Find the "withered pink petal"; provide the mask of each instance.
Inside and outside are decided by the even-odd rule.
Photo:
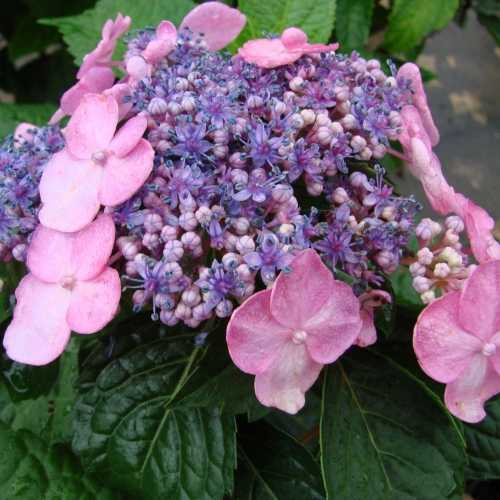
[[[17,303],[14,312],[13,319],[5,333],[3,344],[9,357],[17,362],[35,365],[45,365],[56,359],[64,350],[70,338],[70,329],[66,321],[66,315],[69,305],[70,293],[59,285],[44,283],[31,274],[27,274],[21,281],[16,291]]]
[[[271,313],[280,323],[294,330],[304,330],[305,326],[319,318],[325,313],[325,307],[329,302],[332,295],[334,279],[332,274],[315,251],[311,249],[303,251],[292,260],[290,272],[281,272],[274,284],[271,297]]]
[[[70,119],[67,126],[64,130],[66,145],[70,153],[77,158],[82,159],[90,159],[94,153],[106,150],[115,132],[118,121],[118,106],[115,100],[112,96],[106,96],[99,94],[87,94],[82,97],[80,104]]]
[[[461,326],[466,330],[485,342],[487,342],[498,332],[500,332],[500,259],[482,264],[475,269],[472,274],[466,281],[461,293],[460,306],[458,309],[458,318]]]
[[[238,50],[238,54],[248,63],[254,64],[260,67],[269,69],[282,66],[293,63],[301,57],[302,52],[292,52],[287,50],[280,39],[258,39],[248,41]]]
[[[434,122],[430,109],[428,105],[420,71],[417,65],[413,63],[405,63],[398,71],[397,76],[411,81],[411,87],[414,92],[413,97],[414,104],[418,110],[423,124],[433,147],[439,142],[439,132]]]
[[[418,361],[424,372],[437,381],[444,383],[452,382],[468,367],[476,353],[481,352],[482,342],[474,336],[466,332],[459,322],[460,292],[451,292],[436,300],[426,307],[419,316],[414,329],[413,345]]]
[[[271,290],[265,290],[256,293],[250,297],[234,311],[228,324],[226,339],[230,355],[234,363],[244,372],[254,374],[261,373],[266,370],[289,340],[291,332],[272,317],[270,310],[270,304]]]
[[[500,392],[500,377],[489,363],[487,358],[481,354],[477,354],[473,358],[470,364],[458,378],[446,386],[445,395],[445,402],[447,407],[453,415],[466,422],[471,423],[476,423],[485,418],[486,414],[484,407],[484,403],[489,399]]]
[[[51,229],[40,224],[34,232],[27,253],[27,266],[32,273],[40,280],[50,283],[59,283],[63,277],[73,274],[74,270],[72,264],[72,252],[75,233],[65,233]]]
[[[99,198],[102,205],[109,206],[115,206],[127,200],[137,191],[141,188],[152,171],[153,165],[154,151],[150,144],[145,139],[140,139],[136,147],[126,156],[122,158],[111,155],[107,160],[99,193]]]
[[[114,222],[111,216],[107,214],[100,214],[96,220],[74,235],[72,248],[71,259],[75,277],[79,280],[89,280],[94,278],[100,274],[106,265],[111,255],[114,246],[115,238],[115,227]]]
[[[113,319],[117,311],[121,294],[121,286],[119,274],[116,270],[108,267],[94,279],[89,281],[78,281],[71,293],[71,299],[66,318],[71,329],[77,333],[85,334],[94,333],[100,330]]]
[[[212,1],[201,4],[190,11],[182,21],[180,29],[188,28],[193,32],[203,34],[209,50],[216,51],[225,47],[239,35],[246,23],[246,16],[236,9],[230,7],[221,2]]]
[[[99,210],[100,205],[98,197],[98,192],[102,176],[102,167],[98,166],[87,160],[77,160],[71,157],[65,149],[53,156],[46,166],[41,179],[39,188],[42,205],[39,215],[40,222],[50,228],[65,232],[75,232],[81,229],[91,222]]]
[[[296,414],[305,404],[305,392],[314,384],[323,366],[311,359],[304,344],[297,345],[289,342],[280,349],[277,356],[265,371],[256,375],[254,385],[257,398],[264,406],[274,407],[290,414]]]
[[[138,115],[126,121],[116,133],[109,146],[109,149],[114,152],[117,157],[121,158],[127,155],[135,148],[142,137],[147,127],[147,120],[144,116]]]
[[[472,251],[474,256],[479,263],[487,262],[491,260],[500,260],[500,243],[496,241],[492,234],[495,225],[494,221],[484,209],[475,204],[471,200],[467,200],[462,216],[464,220]]]

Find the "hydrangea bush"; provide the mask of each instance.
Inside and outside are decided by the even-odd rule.
[[[23,271],[4,323],[5,375],[0,433],[8,457],[0,470],[14,497],[35,491],[33,466],[15,463],[32,452],[46,470],[46,492],[64,491],[63,498],[241,498],[377,498],[460,499],[468,466],[470,477],[492,477],[499,464],[485,465],[481,423],[489,411],[485,403],[500,391],[500,245],[492,236],[493,218],[448,184],[433,148],[440,142],[416,64],[384,67],[379,60],[339,52],[338,44],[313,44],[299,27],[288,27],[280,34],[245,42],[234,55],[224,49],[244,30],[247,16],[221,3],[209,2],[192,9],[177,28],[170,20],[130,31],[131,18],[121,14],[104,24],[99,45],[84,57],[73,86],[62,95],[59,108],[45,127],[22,123],[0,146],[0,256],[6,268]],[[419,200],[400,195],[383,165],[399,158],[420,182],[437,217],[422,218]],[[57,403],[49,416],[35,425],[23,423],[23,414],[38,411],[33,401],[45,394]],[[127,44],[121,60],[112,57],[121,37]],[[52,445],[72,445],[73,459]],[[488,418],[491,426],[500,412],[497,404]]]

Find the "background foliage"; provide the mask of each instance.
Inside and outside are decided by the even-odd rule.
[[[252,379],[236,369],[229,361],[224,342],[224,324],[210,324],[206,343],[192,332],[167,330],[151,322],[147,315],[120,318],[98,336],[74,339],[61,359],[46,367],[36,368],[14,363],[2,355],[0,369],[0,483],[4,499],[218,499],[287,499],[461,500],[466,486],[477,494],[493,500],[490,480],[500,479],[500,398],[488,403],[489,417],[478,426],[461,425],[442,405],[442,390],[420,372],[410,350],[411,326],[422,307],[404,272],[393,276],[391,292],[400,306],[384,310],[377,321],[383,335],[375,350],[354,349],[343,361],[330,367],[309,394],[306,408],[294,418],[262,407],[254,398]],[[178,23],[194,4],[191,0],[149,0],[146,7],[136,0],[25,0],[5,4],[0,21],[0,136],[10,133],[19,120],[43,124],[57,106],[59,95],[73,83],[76,64],[98,42],[102,23],[120,11],[133,17],[134,28],[157,24],[164,17]],[[303,28],[313,41],[339,40],[344,51],[355,50],[398,62],[416,59],[428,36],[455,20],[460,22],[471,8],[498,43],[500,30],[499,2],[495,0],[398,0],[382,2],[371,0],[239,0],[238,6],[250,20],[232,50],[247,39],[279,31],[292,24]],[[3,288],[0,298],[1,332],[9,322],[12,292],[23,269],[2,265],[0,272]]]

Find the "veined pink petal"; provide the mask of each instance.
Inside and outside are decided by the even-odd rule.
[[[373,313],[374,312],[362,309],[361,308],[360,315],[362,323],[361,329],[355,342],[359,347],[367,347],[376,343],[377,339],[377,333],[376,328],[374,322]]]
[[[413,97],[414,103],[418,110],[423,124],[433,147],[439,142],[439,132],[433,120],[433,118],[427,102],[427,99],[420,72],[418,66],[413,63],[405,63],[399,70],[397,76],[402,77],[411,81],[414,93]]]
[[[290,414],[296,414],[305,404],[305,392],[314,384],[320,373],[322,366],[311,359],[304,344],[297,345],[289,342],[280,349],[277,356],[269,367],[264,372],[256,374],[255,383],[255,390],[257,398],[263,405],[277,408]]]
[[[494,227],[494,221],[485,210],[475,204],[471,201],[467,200],[464,211],[463,216],[472,251],[474,256],[479,263],[487,262],[491,260],[500,260],[500,243],[496,241],[492,234]]]
[[[107,214],[101,214],[96,220],[77,233],[74,233],[71,256],[71,262],[74,275],[77,280],[89,280],[93,279],[100,274],[105,267],[111,255],[113,249],[115,238],[115,226],[111,216]]]
[[[69,326],[73,331],[83,334],[94,333],[100,330],[113,319],[117,311],[120,299],[121,291],[121,286],[119,274],[116,270],[108,267],[94,279],[89,281],[77,281],[71,295],[71,299],[66,318]]]
[[[191,10],[182,21],[180,29],[189,28],[192,32],[203,34],[209,50],[214,51],[222,49],[235,39],[239,35],[246,23],[246,16],[236,9],[230,7],[220,2],[213,1],[204,3]]]
[[[340,357],[358,338],[362,325],[359,302],[352,290],[347,284],[334,280],[331,286],[329,299],[315,315],[309,318],[304,326],[307,336],[306,345],[311,356],[316,362],[324,364],[331,363]]]
[[[3,344],[9,357],[17,362],[35,365],[42,365],[47,364],[56,359],[63,351],[69,340],[70,334],[70,329],[66,321],[66,313],[68,309],[71,294],[65,289],[55,284],[48,284],[38,280],[33,274],[28,274],[21,281],[16,291],[17,302],[12,321],[5,333]]]
[[[64,132],[67,147],[71,154],[80,159],[90,159],[94,153],[106,150],[115,132],[118,121],[118,106],[115,100],[112,96],[106,96],[98,94],[87,94],[82,97],[80,104],[73,114]]]
[[[102,176],[102,168],[87,160],[77,160],[71,157],[65,149],[53,156],[46,166],[41,179],[39,188],[42,203],[42,207],[39,213],[39,218],[42,224],[50,228],[65,232],[75,232],[86,226],[96,215],[100,207],[98,192]]]
[[[303,251],[295,257],[290,266],[291,272],[281,272],[274,284],[271,297],[271,313],[280,323],[287,326],[293,330],[304,330],[306,325],[325,314],[325,306],[330,303],[333,289],[333,275],[321,260],[318,254],[312,248]]]
[[[470,364],[464,372],[455,380],[446,386],[445,395],[445,402],[447,407],[453,415],[468,423],[476,423],[482,420],[486,415],[484,408],[484,404],[487,400],[500,392],[500,376],[494,371],[487,358],[481,354],[477,354],[472,360]]]
[[[114,152],[117,157],[121,158],[127,155],[135,148],[142,137],[147,127],[147,120],[144,116],[138,115],[125,122],[117,132],[109,145],[109,149]]]
[[[269,69],[293,63],[301,57],[302,52],[292,52],[287,50],[280,39],[257,39],[248,41],[238,50],[238,54],[248,63],[254,64],[260,67]]]
[[[264,290],[253,295],[234,311],[228,324],[226,339],[230,355],[234,363],[243,371],[247,373],[256,374],[264,372],[277,357],[286,343],[291,341],[289,329],[278,323],[270,313],[270,304],[271,290]]]
[[[59,283],[63,277],[73,274],[73,269],[71,259],[74,237],[74,233],[65,233],[51,229],[40,224],[34,232],[27,254],[27,265],[31,272],[40,280],[50,283]]]
[[[474,336],[466,332],[459,321],[460,292],[450,292],[427,306],[419,316],[414,330],[413,345],[417,358],[424,372],[437,381],[444,383],[451,382],[459,377],[470,364],[476,353],[481,352],[482,342]]]
[[[498,332],[500,332],[500,260],[496,260],[481,265],[477,267],[466,281],[462,290],[458,312],[459,321],[463,328],[485,342],[487,342]]]
[[[126,156],[122,158],[111,155],[108,159],[104,168],[104,172],[99,193],[99,198],[102,205],[109,206],[114,206],[124,202],[132,196],[136,191],[140,189],[152,171],[153,165],[154,151],[150,144],[145,139],[140,139],[136,147]]]

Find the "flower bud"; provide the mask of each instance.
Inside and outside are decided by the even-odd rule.
[[[446,278],[450,273],[450,269],[447,263],[437,263],[434,269],[434,275],[438,278]]]
[[[167,241],[176,239],[178,234],[178,227],[167,225],[165,225],[161,230],[161,239],[165,242]]]
[[[145,230],[149,233],[153,233],[160,232],[164,226],[162,218],[159,214],[155,213],[150,213],[145,216],[144,221],[144,226]]]
[[[190,250],[192,250],[197,247],[201,245],[201,239],[199,235],[194,232],[190,231],[188,231],[181,236],[181,241],[184,247]]]
[[[219,304],[218,303],[215,309],[215,313],[218,317],[223,318],[229,317],[231,314],[233,310],[233,306],[232,302],[226,299],[222,300]]]
[[[180,215],[179,220],[179,224],[183,229],[187,231],[191,231],[197,227],[198,223],[194,213],[190,212],[185,212]]]
[[[431,288],[432,284],[432,281],[427,278],[423,276],[417,276],[413,279],[412,284],[414,288],[419,294],[423,293],[427,291]]]
[[[424,266],[429,266],[432,262],[434,259],[434,254],[429,248],[425,247],[423,248],[422,248],[417,252],[417,256],[418,262]]]
[[[238,241],[236,245],[236,248],[240,254],[245,255],[246,253],[253,252],[255,249],[255,243],[252,237],[248,236],[242,236]]]
[[[182,258],[184,253],[184,249],[181,241],[177,240],[170,240],[165,243],[163,255],[166,262],[174,262],[178,261]]]

